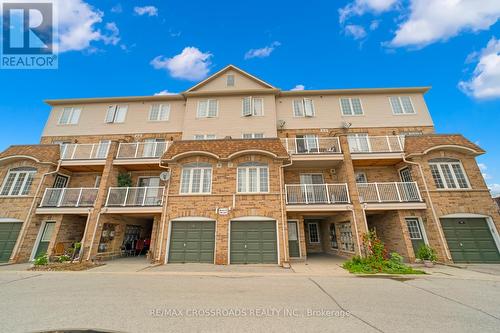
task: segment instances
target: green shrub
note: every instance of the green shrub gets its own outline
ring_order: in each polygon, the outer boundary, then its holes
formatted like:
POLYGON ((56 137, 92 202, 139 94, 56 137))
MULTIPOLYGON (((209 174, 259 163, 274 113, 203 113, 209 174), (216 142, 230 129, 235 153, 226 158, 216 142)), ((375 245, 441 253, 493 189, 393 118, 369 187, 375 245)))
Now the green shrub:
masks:
POLYGON ((59 255, 58 261, 61 263, 66 262, 70 260, 70 257, 66 255, 61 255, 60 257, 59 255))
POLYGON ((35 258, 34 263, 34 265, 39 266, 43 265, 47 265, 48 263, 48 257, 47 253, 43 253, 45 254, 40 254, 39 256, 35 258))
POLYGON ((399 254, 393 251, 390 255, 390 258, 387 258, 387 252, 383 243, 372 230, 363 236, 363 245, 365 257, 355 256, 343 264, 343 268, 347 270, 351 273, 372 274, 378 273, 397 274, 423 274, 424 272, 411 268, 403 263, 403 257, 399 254))
POLYGON ((431 247, 425 244, 418 249, 416 256, 417 259, 432 261, 436 261, 437 259, 436 251, 431 247))
POLYGON ((117 181, 118 187, 131 187, 132 185, 132 180, 131 175, 130 173, 122 172, 120 173, 119 173, 117 177, 117 181))

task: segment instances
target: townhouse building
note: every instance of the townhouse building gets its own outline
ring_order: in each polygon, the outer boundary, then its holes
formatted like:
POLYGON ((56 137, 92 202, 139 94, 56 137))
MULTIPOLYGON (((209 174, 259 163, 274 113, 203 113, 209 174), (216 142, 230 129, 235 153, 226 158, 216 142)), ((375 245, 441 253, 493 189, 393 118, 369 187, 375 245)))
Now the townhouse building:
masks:
POLYGON ((362 235, 373 229, 390 251, 397 251, 409 262, 414 261, 417 250, 423 243, 433 246, 441 262, 500 262, 500 216, 474 158, 486 152, 459 134, 436 134, 431 116, 423 99, 428 87, 283 91, 234 66, 230 65, 179 95, 48 100, 52 108, 39 144, 9 147, 0 154, 0 262, 26 262, 43 253, 58 255, 80 242, 81 260, 105 259, 135 253, 138 247, 154 263, 200 262, 218 264, 267 263, 285 265, 292 260, 302 260, 317 253, 347 256, 362 254, 362 235))

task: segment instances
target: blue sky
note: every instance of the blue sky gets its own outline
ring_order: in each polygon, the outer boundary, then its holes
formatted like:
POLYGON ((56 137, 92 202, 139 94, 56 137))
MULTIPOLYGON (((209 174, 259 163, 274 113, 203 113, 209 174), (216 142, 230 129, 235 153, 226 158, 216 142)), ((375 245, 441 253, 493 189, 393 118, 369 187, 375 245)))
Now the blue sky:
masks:
POLYGON ((181 92, 230 62, 284 90, 303 86, 307 89, 412 86, 432 85, 432 89, 425 97, 439 133, 461 133, 487 150, 487 154, 478 158, 488 184, 500 194, 500 149, 499 145, 500 115, 500 40, 500 1, 448 0, 381 0, 311 1, 305 6, 303 1, 252 1, 252 5, 236 1, 130 1, 56 0, 59 18, 58 40, 60 53, 58 70, 0 70, 0 121, 1 125, 0 150, 12 144, 38 143, 49 109, 43 99, 136 95, 151 95, 162 91, 181 92))

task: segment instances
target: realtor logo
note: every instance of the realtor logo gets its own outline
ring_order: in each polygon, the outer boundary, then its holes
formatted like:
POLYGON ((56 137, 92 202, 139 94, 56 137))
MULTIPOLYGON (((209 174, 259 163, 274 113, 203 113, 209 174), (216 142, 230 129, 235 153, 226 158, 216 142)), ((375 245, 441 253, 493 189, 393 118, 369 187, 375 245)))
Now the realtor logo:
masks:
POLYGON ((58 58, 54 51, 53 45, 54 27, 53 4, 49 2, 26 3, 16 2, 2 2, 2 48, 0 65, 2 69, 56 69, 58 65, 58 58))

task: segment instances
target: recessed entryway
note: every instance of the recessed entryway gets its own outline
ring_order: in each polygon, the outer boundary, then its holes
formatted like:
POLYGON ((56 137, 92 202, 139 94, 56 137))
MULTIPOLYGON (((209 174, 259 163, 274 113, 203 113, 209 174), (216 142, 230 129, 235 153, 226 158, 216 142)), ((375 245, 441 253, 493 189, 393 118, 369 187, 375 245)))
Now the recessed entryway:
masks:
POLYGON ((230 264, 278 264, 278 253, 276 225, 276 221, 272 220, 258 221, 231 221, 230 244, 230 264))
POLYGON ((215 221, 194 220, 192 221, 171 221, 171 227, 168 261, 170 263, 214 263, 215 235, 215 221))

